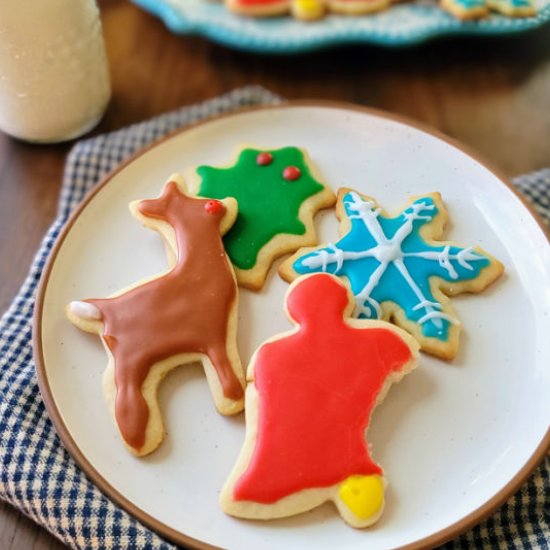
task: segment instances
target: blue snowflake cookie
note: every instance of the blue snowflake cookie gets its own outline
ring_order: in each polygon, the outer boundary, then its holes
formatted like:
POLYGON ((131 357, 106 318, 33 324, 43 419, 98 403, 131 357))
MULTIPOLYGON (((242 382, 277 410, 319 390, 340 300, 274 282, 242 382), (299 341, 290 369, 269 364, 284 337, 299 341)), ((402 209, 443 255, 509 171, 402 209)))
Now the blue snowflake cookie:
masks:
POLYGON ((344 277, 348 280, 356 300, 355 316, 361 318, 391 320, 415 336, 424 351, 445 359, 451 359, 457 354, 460 329, 460 324, 448 297, 464 292, 479 292, 493 282, 503 271, 502 263, 480 249, 471 247, 464 248, 454 243, 440 241, 448 216, 439 192, 413 198, 394 218, 379 208, 375 200, 350 189, 341 189, 338 196, 337 216, 340 221, 340 241, 316 248, 302 249, 281 265, 280 273, 288 282, 301 275, 324 272, 344 277))

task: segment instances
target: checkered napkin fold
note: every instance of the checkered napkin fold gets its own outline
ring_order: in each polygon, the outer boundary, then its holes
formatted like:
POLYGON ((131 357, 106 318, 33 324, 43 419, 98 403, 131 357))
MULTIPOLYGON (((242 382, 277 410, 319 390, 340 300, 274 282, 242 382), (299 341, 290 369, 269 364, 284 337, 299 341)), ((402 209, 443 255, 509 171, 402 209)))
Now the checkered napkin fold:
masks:
MULTIPOLYGON (((247 87, 191 107, 187 107, 106 135, 96 137, 77 143, 68 156, 57 219, 47 233, 37 254, 28 276, 15 300, 0 322, 0 497, 17 508, 71 547, 88 550, 121 548, 166 550, 175 548, 127 514, 102 494, 82 473, 62 445, 48 417, 38 389, 32 354, 32 318, 36 290, 43 268, 61 228, 74 208, 89 190, 110 171, 135 152, 172 131, 197 121, 244 106, 280 103, 281 99, 260 87, 247 87)), ((453 548, 549 548, 550 534, 550 521, 547 498, 550 493, 550 460, 548 456, 525 485, 489 519, 444 547, 453 548)), ((550 168, 540 172, 516 178, 513 183, 532 201, 546 223, 550 224, 550 168)))

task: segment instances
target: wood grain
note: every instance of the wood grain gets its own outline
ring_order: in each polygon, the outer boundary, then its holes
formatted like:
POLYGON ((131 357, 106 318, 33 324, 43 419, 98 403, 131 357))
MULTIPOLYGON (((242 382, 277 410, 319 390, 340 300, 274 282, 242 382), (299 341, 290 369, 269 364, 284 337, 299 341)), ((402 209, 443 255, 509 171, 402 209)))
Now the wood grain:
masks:
MULTIPOLYGON (((245 84, 260 84, 285 97, 344 100, 391 111, 428 124, 467 144, 511 176, 550 165, 550 44, 547 27, 535 32, 506 38, 440 40, 410 49, 385 49, 373 47, 349 47, 296 57, 261 56, 229 50, 197 37, 177 37, 168 32, 161 22, 123 0, 104 0, 100 2, 113 84, 113 98, 104 120, 93 134, 105 132, 211 97, 245 84)), ((39 146, 24 143, 0 134, 0 312, 7 308, 23 280, 42 237, 54 218, 65 158, 71 144, 39 146)), ((0 504, 0 546, 3 550, 56 549, 64 547, 9 506, 0 504)))

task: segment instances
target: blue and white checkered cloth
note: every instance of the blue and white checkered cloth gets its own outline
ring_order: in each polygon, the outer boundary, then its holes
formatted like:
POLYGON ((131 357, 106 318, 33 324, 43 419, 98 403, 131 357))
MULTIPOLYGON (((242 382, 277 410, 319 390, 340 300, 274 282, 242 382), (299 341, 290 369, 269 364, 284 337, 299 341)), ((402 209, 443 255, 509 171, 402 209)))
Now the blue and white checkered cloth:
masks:
MULTIPOLYGON (((74 208, 99 180, 135 152, 172 131, 192 123, 239 107, 277 103, 281 99, 260 87, 247 87, 192 107, 187 107, 119 131, 78 142, 68 156, 57 219, 44 238, 27 278, 13 303, 0 321, 0 497, 47 529, 70 547, 87 550, 128 548, 135 549, 171 550, 175 548, 119 508, 99 491, 79 469, 60 441, 47 414, 38 389, 32 354, 32 318, 36 290, 44 265, 61 228, 74 208)), ((547 457, 525 485, 489 519, 445 546, 445 548, 550 548, 550 461, 547 457)), ((546 223, 550 224, 550 169, 514 179, 514 183, 534 204, 546 223)))

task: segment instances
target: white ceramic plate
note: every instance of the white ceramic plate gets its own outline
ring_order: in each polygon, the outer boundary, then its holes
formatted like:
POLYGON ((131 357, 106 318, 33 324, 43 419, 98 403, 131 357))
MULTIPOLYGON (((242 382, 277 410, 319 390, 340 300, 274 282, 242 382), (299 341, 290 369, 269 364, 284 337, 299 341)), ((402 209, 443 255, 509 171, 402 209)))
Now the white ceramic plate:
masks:
MULTIPOLYGON (((211 545, 241 549, 310 548, 383 549, 418 543, 438 543, 478 520, 513 491, 543 455, 549 441, 550 407, 550 248, 544 232, 518 197, 492 172, 450 142, 379 113, 333 105, 294 105, 245 112, 209 122, 169 138, 138 156, 107 179, 104 185, 88 199, 59 241, 43 281, 37 312, 37 360, 42 389, 50 412, 66 445, 91 477, 108 494, 161 533, 183 543, 192 538, 211 545), (369 435, 375 458, 384 468, 390 483, 385 514, 375 528, 359 531, 346 526, 330 504, 295 518, 264 523, 235 520, 224 515, 218 507, 218 492, 235 460, 244 437, 244 417, 226 418, 215 413, 204 378, 199 367, 181 368, 168 377, 161 388, 160 398, 168 435, 159 450, 146 459, 135 459, 123 447, 102 399, 101 378, 107 358, 98 338, 78 331, 64 318, 64 305, 74 299, 105 296, 139 279, 165 269, 166 261, 160 237, 133 220, 126 206, 131 200, 157 196, 169 174, 200 164, 225 165, 241 141, 271 148, 293 144, 307 149, 322 175, 335 188, 346 185, 376 197, 387 210, 398 209, 410 195, 440 190, 452 217, 447 237, 465 245, 479 244, 505 264, 507 273, 485 293, 453 299, 465 327, 458 358, 451 365, 423 355, 418 369, 394 387, 375 413, 369 435)), ((261 341, 289 328, 282 307, 286 284, 272 271, 262 293, 240 292, 240 348, 245 364, 261 341)), ((317 218, 321 241, 335 239, 337 224, 333 212, 325 212, 317 218)))

